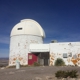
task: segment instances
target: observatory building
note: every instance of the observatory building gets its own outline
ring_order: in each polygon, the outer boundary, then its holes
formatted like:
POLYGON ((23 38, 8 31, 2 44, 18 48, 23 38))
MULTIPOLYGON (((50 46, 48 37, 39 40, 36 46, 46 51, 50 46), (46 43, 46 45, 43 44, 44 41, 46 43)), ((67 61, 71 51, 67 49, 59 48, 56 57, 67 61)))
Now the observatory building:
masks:
POLYGON ((10 47, 9 62, 9 66, 11 66, 16 65, 16 61, 19 61, 21 65, 31 65, 35 62, 37 62, 41 64, 42 65, 47 65, 51 66, 55 64, 55 62, 57 59, 58 58, 64 59, 62 60, 64 61, 66 65, 76 65, 80 66, 80 42, 62 42, 58 43, 57 41, 52 41, 51 43, 45 44, 44 45, 43 40, 45 37, 45 33, 43 29, 40 25, 39 23, 34 20, 30 19, 24 19, 22 20, 17 24, 14 26, 11 32, 10 37, 10 47))
POLYGON ((42 28, 39 23, 33 20, 29 19, 23 19, 25 20, 21 20, 20 23, 16 24, 13 28, 11 32, 10 39, 10 50, 9 63, 10 67, 11 65, 15 65, 15 61, 18 60, 19 60, 21 65, 27 65, 28 63, 28 53, 30 53, 29 50, 29 45, 32 43, 39 44, 43 43, 43 40, 45 36, 44 30, 42 28))

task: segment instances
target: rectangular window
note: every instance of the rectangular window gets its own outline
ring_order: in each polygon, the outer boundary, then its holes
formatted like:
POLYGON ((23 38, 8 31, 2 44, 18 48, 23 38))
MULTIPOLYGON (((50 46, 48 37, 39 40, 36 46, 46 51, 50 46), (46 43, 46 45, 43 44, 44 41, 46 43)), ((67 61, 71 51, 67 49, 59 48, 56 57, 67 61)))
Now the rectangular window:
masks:
POLYGON ((69 52, 68 57, 72 57, 72 53, 70 53, 69 52))
POLYGON ((18 30, 22 30, 22 28, 18 28, 18 30))
POLYGON ((29 55, 29 59, 32 59, 32 55, 29 55))
POLYGON ((63 53, 63 58, 67 58, 67 53, 63 53))
POLYGON ((77 59, 77 55, 76 54, 72 56, 74 57, 72 58, 77 59))

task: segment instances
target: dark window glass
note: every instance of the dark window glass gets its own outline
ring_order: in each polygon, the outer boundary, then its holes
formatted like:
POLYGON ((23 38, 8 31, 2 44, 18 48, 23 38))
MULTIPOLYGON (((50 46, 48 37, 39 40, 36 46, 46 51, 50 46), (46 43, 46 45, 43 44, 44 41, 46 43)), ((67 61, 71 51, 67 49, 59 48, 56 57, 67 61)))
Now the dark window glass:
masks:
POLYGON ((22 30, 22 28, 18 28, 18 30, 22 30))
POLYGON ((72 57, 72 53, 70 53, 69 52, 68 57, 72 57))
POLYGON ((76 54, 72 56, 74 57, 72 58, 77 59, 77 55, 76 54))
POLYGON ((63 58, 67 58, 67 53, 63 53, 63 58))

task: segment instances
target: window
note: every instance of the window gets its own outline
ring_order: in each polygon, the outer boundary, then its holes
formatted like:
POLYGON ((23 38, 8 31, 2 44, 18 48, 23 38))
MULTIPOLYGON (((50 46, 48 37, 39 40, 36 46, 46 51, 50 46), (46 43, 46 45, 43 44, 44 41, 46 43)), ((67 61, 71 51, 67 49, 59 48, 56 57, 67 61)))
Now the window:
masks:
POLYGON ((72 53, 70 53, 69 52, 68 57, 72 57, 72 53))
POLYGON ((67 58, 67 53, 63 53, 63 58, 67 58))
POLYGON ((32 59, 32 55, 29 55, 29 59, 32 59))
POLYGON ((74 57, 72 58, 77 59, 77 55, 76 54, 72 56, 74 57))
POLYGON ((22 30, 22 28, 18 28, 18 30, 22 30))

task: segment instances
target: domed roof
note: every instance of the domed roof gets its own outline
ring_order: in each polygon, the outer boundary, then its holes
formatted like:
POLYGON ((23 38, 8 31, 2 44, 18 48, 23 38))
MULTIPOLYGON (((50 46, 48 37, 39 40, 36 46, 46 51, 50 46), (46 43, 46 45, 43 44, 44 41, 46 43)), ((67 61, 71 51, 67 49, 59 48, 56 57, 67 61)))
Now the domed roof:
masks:
POLYGON ((45 33, 43 29, 42 28, 39 23, 31 19, 24 19, 22 20, 17 24, 14 26, 11 32, 11 35, 9 36, 12 36, 24 34, 34 35, 43 37, 44 38, 45 37, 45 33))

